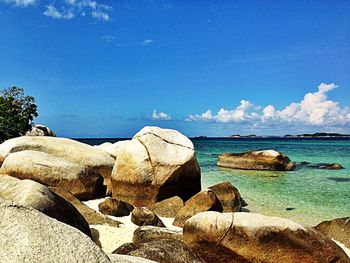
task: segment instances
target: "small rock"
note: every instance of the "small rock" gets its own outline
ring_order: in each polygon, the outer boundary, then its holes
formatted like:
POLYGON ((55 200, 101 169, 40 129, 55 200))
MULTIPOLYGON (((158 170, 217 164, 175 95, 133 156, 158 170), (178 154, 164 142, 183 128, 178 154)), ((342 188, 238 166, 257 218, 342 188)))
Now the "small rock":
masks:
POLYGON ((174 239, 182 241, 182 230, 171 230, 163 227, 149 226, 141 226, 134 231, 133 238, 133 243, 139 243, 143 242, 147 240, 156 239, 164 239, 162 238, 170 239, 174 239))
POLYGON ((233 186, 230 182, 226 181, 221 183, 220 183, 213 186, 209 187, 214 193, 220 201, 222 205, 223 209, 223 212, 239 212, 242 207, 242 199, 240 194, 237 188, 233 186))
POLYGON ((343 169, 345 168, 341 165, 337 163, 333 163, 331 164, 327 164, 324 168, 324 169, 333 170, 338 170, 343 169))
POLYGON ((107 197, 104 202, 100 203, 98 206, 100 212, 106 215, 109 215, 117 217, 128 216, 133 209, 133 206, 120 200, 115 199, 113 198, 107 197))
POLYGON ((295 210, 295 208, 293 207, 289 207, 284 210, 288 211, 295 210))
POLYGON ((169 198, 157 203, 153 206, 152 206, 148 208, 157 214, 157 215, 165 217, 176 217, 177 214, 181 209, 184 205, 184 204, 183 200, 179 197, 178 196, 174 196, 174 197, 169 198))
POLYGON ((172 239, 156 239, 136 244, 130 243, 125 244, 120 247, 112 253, 118 254, 122 254, 141 257, 159 262, 184 263, 189 263, 187 262, 196 263, 204 263, 187 245, 180 241, 172 239))
POLYGON ((178 213, 173 223, 173 225, 181 227, 183 227, 184 224, 186 220, 198 213, 206 211, 215 211, 222 212, 223 208, 219 200, 213 191, 209 189, 205 189, 195 195, 185 203, 185 205, 178 213))
POLYGON ((135 207, 132 212, 131 221, 135 224, 139 226, 146 226, 148 225, 161 227, 165 227, 165 226, 158 216, 153 212, 147 208, 145 207, 135 207))

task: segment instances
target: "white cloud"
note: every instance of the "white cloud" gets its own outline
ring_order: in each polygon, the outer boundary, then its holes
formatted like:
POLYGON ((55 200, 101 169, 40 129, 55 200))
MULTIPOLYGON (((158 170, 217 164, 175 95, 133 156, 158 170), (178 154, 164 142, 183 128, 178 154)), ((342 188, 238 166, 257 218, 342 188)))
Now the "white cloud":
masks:
POLYGON ((3 2, 7 4, 11 4, 15 6, 22 7, 26 7, 36 4, 37 0, 0 0, 0 2, 3 2))
POLYGON ((213 119, 213 116, 211 110, 207 110, 207 111, 199 115, 200 114, 193 115, 189 115, 189 117, 185 120, 188 121, 209 121, 213 119))
POLYGON ((151 39, 145 39, 141 44, 141 45, 146 46, 147 46, 153 43, 155 41, 151 39))
POLYGON ((159 112, 159 113, 155 110, 153 110, 152 117, 153 120, 171 120, 171 116, 168 114, 163 112, 159 112))
MULTIPOLYGON (((112 7, 108 5, 100 3, 94 0, 69 0, 51 1, 47 0, 45 1, 41 1, 47 3, 45 11, 42 13, 46 16, 51 17, 55 19, 72 19, 73 17, 80 16, 84 17, 88 15, 95 19, 102 21, 111 21, 111 15, 112 7)), ((39 3, 39 0, 0 0, 2 2, 13 5, 19 7, 28 7, 37 3, 39 3)))
POLYGON ((115 37, 111 35, 104 35, 100 38, 108 42, 111 42, 115 40, 115 37))
POLYGON ((56 9, 53 5, 49 5, 45 7, 47 8, 44 13, 45 16, 51 17, 55 19, 66 19, 68 20, 73 18, 74 16, 74 15, 71 10, 65 11, 67 10, 65 10, 61 12, 56 9))
POLYGON ((263 108, 259 106, 255 106, 250 102, 246 100, 241 100, 240 105, 233 109, 229 110, 222 108, 214 115, 211 110, 209 110, 202 114, 190 115, 185 119, 188 121, 209 121, 227 123, 250 123, 255 126, 285 124, 292 125, 323 126, 332 127, 350 124, 350 108, 346 107, 340 107, 339 103, 328 99, 326 94, 338 87, 333 83, 329 84, 321 83, 318 87, 318 91, 311 93, 307 93, 300 102, 292 102, 284 108, 278 111, 275 106, 269 105, 263 108))

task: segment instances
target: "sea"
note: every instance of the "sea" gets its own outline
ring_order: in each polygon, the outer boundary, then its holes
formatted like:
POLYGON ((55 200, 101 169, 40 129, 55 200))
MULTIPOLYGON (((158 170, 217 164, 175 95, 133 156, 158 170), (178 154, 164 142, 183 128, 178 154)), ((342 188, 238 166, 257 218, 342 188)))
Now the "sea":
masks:
MULTIPOLYGON (((197 158, 201 168, 202 189, 224 181, 228 181, 238 188, 243 198, 249 204, 244 210, 272 216, 282 216, 312 226, 316 225, 321 221, 350 216, 350 139, 319 139, 313 138, 307 139, 285 138, 202 138, 192 140, 195 146, 197 158), (237 170, 217 167, 216 163, 219 154, 230 152, 244 152, 254 150, 264 150, 273 149, 284 153, 294 162, 307 162, 311 165, 298 165, 294 171, 265 171, 237 170), (340 170, 331 170, 319 169, 311 166, 322 163, 340 163, 345 169, 340 170)), ((79 139, 79 141, 93 145, 97 145, 107 141, 112 143, 124 139, 79 139)))

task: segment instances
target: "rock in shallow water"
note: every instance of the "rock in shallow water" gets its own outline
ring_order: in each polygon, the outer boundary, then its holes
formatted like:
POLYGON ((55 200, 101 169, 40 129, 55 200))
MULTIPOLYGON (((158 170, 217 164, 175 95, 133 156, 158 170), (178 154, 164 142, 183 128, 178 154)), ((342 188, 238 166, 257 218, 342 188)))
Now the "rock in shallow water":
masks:
POLYGON ((275 217, 270 217, 259 214, 238 212, 233 213, 204 212, 198 214, 186 221, 183 231, 183 239, 186 244, 190 246, 199 246, 203 242, 222 245, 243 258, 252 262, 311 262, 350 262, 350 260, 341 248, 334 243, 331 239, 309 227, 304 226, 287 219, 275 217))
POLYGON ((220 204, 221 202, 223 208, 223 212, 236 212, 240 211, 243 206, 247 206, 247 205, 244 200, 243 202, 241 196, 237 188, 233 186, 230 182, 226 181, 223 182, 209 187, 215 194, 220 201, 220 204))
POLYGON ((243 153, 227 153, 219 155, 217 163, 218 166, 227 168, 249 170, 262 170, 285 171, 289 171, 294 170, 295 164, 285 155, 281 153, 274 150, 264 150, 262 151, 254 151, 243 153))
POLYGON ((112 175, 113 193, 113 197, 127 202, 135 206, 151 206, 160 201, 170 197, 178 196, 185 201, 201 190, 200 174, 200 169, 195 154, 193 143, 186 137, 177 131, 173 130, 147 126, 137 133, 132 140, 127 142, 120 146, 112 175))

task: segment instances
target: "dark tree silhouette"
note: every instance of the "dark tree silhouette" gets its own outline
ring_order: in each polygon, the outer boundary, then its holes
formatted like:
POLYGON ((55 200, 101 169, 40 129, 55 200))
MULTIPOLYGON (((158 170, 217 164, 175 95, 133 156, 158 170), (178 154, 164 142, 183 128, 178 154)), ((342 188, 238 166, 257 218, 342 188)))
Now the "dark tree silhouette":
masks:
POLYGON ((0 91, 0 142, 3 142, 5 140, 23 135, 29 130, 31 129, 33 119, 38 116, 37 107, 34 97, 30 96, 24 94, 24 89, 16 87, 12 87, 0 91))

